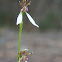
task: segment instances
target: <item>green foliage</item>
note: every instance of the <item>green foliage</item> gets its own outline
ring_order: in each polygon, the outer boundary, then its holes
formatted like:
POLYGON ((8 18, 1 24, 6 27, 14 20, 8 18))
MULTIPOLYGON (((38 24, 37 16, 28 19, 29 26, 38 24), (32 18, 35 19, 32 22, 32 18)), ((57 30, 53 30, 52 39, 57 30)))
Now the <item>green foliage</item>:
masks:
POLYGON ((0 11, 0 27, 8 26, 11 27, 15 26, 16 22, 15 24, 16 19, 15 14, 14 16, 13 12, 8 12, 10 11, 4 12, 5 11, 0 11))
POLYGON ((61 23, 59 19, 61 19, 57 16, 59 15, 56 15, 52 12, 48 12, 46 15, 45 19, 44 20, 40 22, 39 27, 40 25, 40 31, 44 31, 49 30, 53 28, 57 28, 59 23, 61 23))

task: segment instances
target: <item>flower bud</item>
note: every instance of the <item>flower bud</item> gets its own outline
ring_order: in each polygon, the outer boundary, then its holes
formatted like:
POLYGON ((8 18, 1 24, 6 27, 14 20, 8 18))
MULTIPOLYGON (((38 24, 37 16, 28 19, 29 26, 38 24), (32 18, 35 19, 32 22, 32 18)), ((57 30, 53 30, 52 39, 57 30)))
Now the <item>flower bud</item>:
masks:
POLYGON ((20 10, 23 12, 27 12, 28 11, 28 7, 26 6, 25 6, 20 10))
POLYGON ((23 57, 19 60, 23 61, 27 61, 28 60, 27 56, 21 56, 23 57))

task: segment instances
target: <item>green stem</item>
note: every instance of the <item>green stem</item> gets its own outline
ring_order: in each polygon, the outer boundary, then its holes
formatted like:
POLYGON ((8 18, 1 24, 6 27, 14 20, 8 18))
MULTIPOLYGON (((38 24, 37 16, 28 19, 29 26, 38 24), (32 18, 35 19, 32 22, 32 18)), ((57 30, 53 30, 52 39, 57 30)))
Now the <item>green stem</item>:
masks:
MULTIPOLYGON (((19 32, 19 37, 18 48, 18 62, 22 62, 20 60, 19 52, 20 54, 20 49, 21 37, 22 28, 23 22, 21 23, 20 24, 19 29, 20 27, 19 32)), ((23 12, 21 12, 22 14, 22 18, 23 16, 23 12)))
POLYGON ((20 40, 21 42, 21 37, 22 27, 23 21, 20 25, 19 36, 18 48, 18 54, 20 51, 20 42, 21 44, 20 40))

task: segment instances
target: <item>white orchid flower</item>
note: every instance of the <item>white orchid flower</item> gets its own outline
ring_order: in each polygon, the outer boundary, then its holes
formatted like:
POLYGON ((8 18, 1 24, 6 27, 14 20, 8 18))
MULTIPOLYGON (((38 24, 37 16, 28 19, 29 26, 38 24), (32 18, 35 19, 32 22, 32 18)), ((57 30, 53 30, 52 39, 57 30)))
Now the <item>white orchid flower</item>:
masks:
POLYGON ((25 12, 27 17, 28 17, 29 20, 34 26, 39 27, 35 22, 33 18, 27 13, 28 9, 28 7, 27 7, 31 2, 31 1, 27 4, 26 5, 27 0, 23 0, 22 3, 20 3, 22 7, 21 11, 18 16, 17 19, 16 25, 20 24, 22 22, 23 18, 23 17, 22 13, 25 12))

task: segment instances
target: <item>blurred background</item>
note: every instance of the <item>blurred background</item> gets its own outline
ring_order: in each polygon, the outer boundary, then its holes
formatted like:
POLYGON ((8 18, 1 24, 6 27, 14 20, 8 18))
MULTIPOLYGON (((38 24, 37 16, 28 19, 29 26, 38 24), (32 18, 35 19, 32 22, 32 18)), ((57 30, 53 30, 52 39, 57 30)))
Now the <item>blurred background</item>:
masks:
MULTIPOLYGON (((29 58, 28 62, 62 62, 62 0, 31 0, 31 5, 27 7, 29 7, 29 9, 28 13, 32 16, 35 21, 39 26, 41 28, 38 28, 32 25, 29 21, 25 14, 24 13, 23 23, 24 21, 23 28, 21 42, 21 50, 25 48, 29 49, 30 52, 35 52, 30 56, 28 56, 29 58)), ((18 42, 19 30, 19 26, 16 26, 16 19, 20 11, 21 6, 19 4, 19 0, 0 0, 0 62, 17 62, 17 58, 18 42)))

